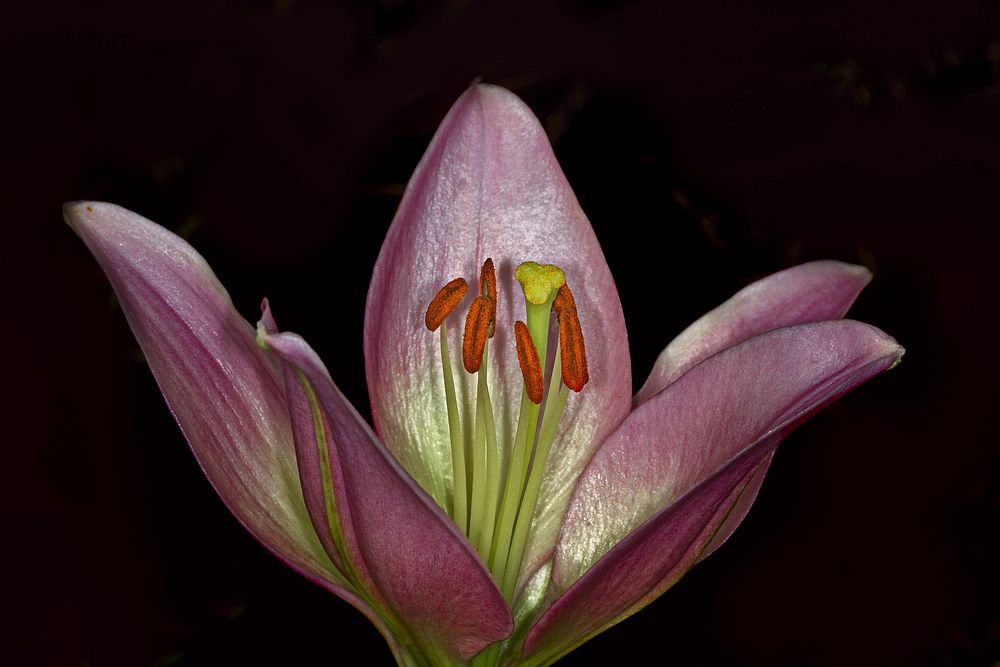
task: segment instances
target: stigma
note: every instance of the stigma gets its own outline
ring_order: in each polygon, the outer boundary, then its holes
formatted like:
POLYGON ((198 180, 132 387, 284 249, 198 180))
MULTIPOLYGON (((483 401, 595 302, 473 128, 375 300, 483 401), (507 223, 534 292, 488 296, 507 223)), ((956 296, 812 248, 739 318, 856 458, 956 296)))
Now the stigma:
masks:
POLYGON ((475 547, 507 599, 512 600, 543 473, 570 391, 581 392, 589 380, 582 322, 564 271, 558 266, 525 261, 513 270, 514 281, 498 283, 494 261, 487 257, 481 268, 477 287, 473 290, 463 276, 446 283, 430 300, 424 323, 430 332, 440 330, 440 344, 452 455, 452 489, 446 509, 475 547), (498 433, 487 374, 491 342, 497 331, 497 306, 503 289, 518 290, 523 298, 523 317, 515 319, 512 331, 496 341, 514 347, 521 376, 522 395, 515 433, 498 433), (465 310, 461 332, 462 368, 476 379, 474 385, 462 382, 463 392, 458 392, 451 365, 448 321, 471 291, 472 298, 465 310), (557 346, 553 356, 547 355, 550 344, 557 346))

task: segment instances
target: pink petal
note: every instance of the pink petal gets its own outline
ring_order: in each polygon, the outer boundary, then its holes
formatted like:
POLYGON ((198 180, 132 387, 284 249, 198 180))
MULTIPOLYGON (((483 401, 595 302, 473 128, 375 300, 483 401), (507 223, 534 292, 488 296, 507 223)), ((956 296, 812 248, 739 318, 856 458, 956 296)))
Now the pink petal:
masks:
MULTIPOLYGON (((866 267, 828 260, 810 262, 773 274, 746 287, 721 305, 697 320, 671 342, 659 356, 646 382, 633 399, 633 406, 638 407, 699 362, 720 351, 761 333, 783 326, 842 318, 872 276, 866 267)), ((726 507, 725 521, 703 553, 702 558, 706 557, 725 542, 746 516, 769 469, 769 458, 747 479, 748 486, 740 495, 735 507, 726 507)))
MULTIPOLYGON (((441 504, 446 506, 451 489, 451 460, 437 336, 425 330, 423 320, 426 307, 439 288, 455 277, 465 277, 476 289, 479 266, 491 256, 498 270, 499 295, 496 335, 491 344, 490 377, 497 424, 510 426, 498 434, 509 452, 517 417, 522 384, 513 341, 513 320, 524 318, 523 297, 512 276, 515 266, 526 260, 557 264, 564 269, 575 296, 586 339, 591 381, 583 392, 572 397, 550 457, 526 568, 551 551, 573 483, 598 443, 628 414, 631 379, 625 325, 617 292, 599 244, 555 158, 542 126, 523 102, 506 90, 492 86, 474 84, 451 108, 412 177, 377 261, 368 297, 365 326, 365 358, 375 424, 384 442, 411 475, 441 504)), ((459 347, 458 336, 467 303, 449 319, 453 354, 459 347)), ((471 396, 471 378, 463 372, 460 393, 471 396)))
POLYGON ((646 382, 633 399, 633 406, 637 407, 656 394, 691 368, 711 355, 762 333, 781 327, 842 318, 872 275, 865 267, 827 260, 810 262, 778 272, 747 286, 721 305, 698 319, 680 334, 661 352, 646 382))
POLYGON ((349 601, 371 618, 392 643, 384 625, 372 611, 349 587, 323 550, 311 525, 298 482, 291 429, 280 371, 267 354, 257 347, 252 327, 235 311, 228 295, 202 257, 180 237, 136 214, 111 204, 93 202, 67 203, 63 214, 103 267, 168 405, 210 482, 237 519, 270 551, 305 576, 349 601))
POLYGON ((287 333, 274 335, 262 334, 262 339, 283 364, 303 488, 316 530, 328 546, 340 542, 360 581, 359 588, 374 599, 373 607, 390 612, 434 663, 471 658, 489 643, 505 638, 514 628, 510 611, 483 564, 456 526, 398 464, 332 382, 324 365, 312 349, 297 335, 287 333), (320 458, 324 440, 330 473, 329 479, 322 472, 320 458), (332 512, 329 517, 324 504, 324 484, 332 512), (322 426, 323 438, 318 437, 317 427, 322 426))
POLYGON ((764 463, 782 437, 821 407, 895 363, 903 352, 893 339, 873 327, 853 321, 833 321, 782 328, 749 340, 701 363, 633 413, 603 444, 581 477, 569 509, 555 555, 550 595, 565 591, 532 629, 525 642, 526 651, 555 656, 648 603, 676 581, 697 559, 723 521, 725 506, 734 504, 752 472, 764 463))

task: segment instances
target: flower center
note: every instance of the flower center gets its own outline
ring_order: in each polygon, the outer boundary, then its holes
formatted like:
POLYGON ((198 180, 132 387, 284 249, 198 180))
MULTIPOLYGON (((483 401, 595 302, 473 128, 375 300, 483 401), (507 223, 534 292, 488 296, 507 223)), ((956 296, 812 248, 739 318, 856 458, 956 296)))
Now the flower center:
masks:
POLYGON ((424 323, 431 332, 440 328, 440 345, 452 454, 454 491, 449 512, 482 557, 507 600, 512 601, 545 466, 570 390, 580 392, 588 380, 585 346, 576 304, 560 267, 526 262, 517 267, 514 274, 524 295, 525 319, 514 323, 514 341, 522 378, 522 395, 514 438, 499 440, 510 445, 502 452, 499 446, 487 374, 489 343, 495 332, 498 294, 494 262, 487 258, 480 272, 479 289, 467 310, 462 345, 463 367, 477 379, 471 424, 461 422, 447 335, 447 319, 468 293, 468 285, 463 278, 456 278, 441 288, 428 307, 424 323), (550 368, 546 364, 551 320, 554 315, 558 323, 557 350, 550 368))

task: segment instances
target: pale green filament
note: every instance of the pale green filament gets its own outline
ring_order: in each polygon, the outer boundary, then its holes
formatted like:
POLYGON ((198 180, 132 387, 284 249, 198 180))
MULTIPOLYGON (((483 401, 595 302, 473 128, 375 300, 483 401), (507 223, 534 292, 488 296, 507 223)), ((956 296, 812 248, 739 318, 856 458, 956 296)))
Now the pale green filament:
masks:
POLYGON ((488 561, 488 565, 494 578, 498 583, 502 581, 510 549, 510 544, 519 507, 530 458, 528 432, 534 433, 540 407, 531 402, 527 397, 526 392, 522 392, 521 406, 512 454, 495 532, 493 549, 488 561))
POLYGON ((491 506, 487 506, 487 491, 489 472, 489 459, 497 457, 489 455, 489 450, 496 450, 496 438, 495 425, 487 378, 488 340, 484 346, 482 361, 478 374, 475 426, 473 444, 472 469, 472 491, 470 521, 468 535, 471 543, 477 546, 483 559, 487 559, 495 514, 495 503, 491 506), (488 520, 490 535, 483 535, 483 530, 488 520))
POLYGON ((532 522, 541 482, 548 458, 548 454, 567 401, 569 390, 561 381, 561 366, 559 350, 557 345, 555 361, 546 395, 545 406, 533 460, 518 513, 505 571, 501 585, 501 591, 508 600, 513 600, 527 542, 528 530, 532 522))
POLYGON ((444 380, 452 458, 454 487, 452 517, 462 531, 467 533, 468 527, 468 504, 465 453, 464 441, 462 436, 450 355, 446 332, 447 328, 447 319, 440 325, 440 339, 442 366, 444 380))
MULTIPOLYGON (((485 563, 491 550, 496 515, 499 480, 499 451, 497 445, 495 422, 486 374, 488 341, 484 349, 482 362, 479 373, 477 395, 477 411, 481 411, 485 433, 485 441, 482 450, 484 457, 484 468, 478 476, 481 481, 482 509, 478 525, 479 534, 474 539, 470 534, 470 539, 477 545, 477 549, 485 563)), ((475 482, 477 478, 474 476, 474 489, 477 489, 475 482)))

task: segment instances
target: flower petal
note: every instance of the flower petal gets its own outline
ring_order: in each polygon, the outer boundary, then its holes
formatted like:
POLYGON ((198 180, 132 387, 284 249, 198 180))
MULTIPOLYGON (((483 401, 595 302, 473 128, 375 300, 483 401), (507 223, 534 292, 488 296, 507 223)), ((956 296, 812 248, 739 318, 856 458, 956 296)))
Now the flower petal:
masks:
POLYGON ((64 217, 86 244, 105 271, 167 403, 204 472, 228 508, 256 539, 295 570, 358 607, 386 634, 386 629, 365 602, 358 598, 328 558, 313 529, 301 494, 281 374, 272 359, 256 345, 252 327, 235 311, 227 293, 202 257, 188 244, 169 231, 126 209, 108 203, 82 202, 65 205, 64 217))
POLYGON ((535 625, 525 641, 526 652, 553 658, 650 602, 693 565, 724 519, 724 505, 733 506, 754 470, 764 464, 782 437, 820 408, 896 362, 903 352, 893 339, 873 327, 853 321, 833 321, 782 328, 754 338, 704 361, 634 412, 603 444, 581 477, 569 509, 555 554, 550 597, 565 591, 535 625))
POLYGON ((697 320, 676 337, 660 354, 647 380, 633 400, 633 406, 637 407, 656 394, 699 362, 718 352, 764 332, 786 326, 842 318, 860 292, 871 281, 871 274, 866 267, 830 260, 805 263, 768 276, 745 287, 725 302, 697 320))
POLYGON ((510 610, 473 549, 442 510, 409 477, 331 381, 328 372, 313 350, 298 335, 286 333, 273 335, 261 332, 261 339, 282 363, 304 490, 317 532, 324 534, 324 542, 343 550, 343 560, 351 563, 360 590, 371 597, 374 608, 386 610, 407 629, 411 641, 419 645, 433 664, 471 658, 489 643, 509 636, 513 626, 510 610))
MULTIPOLYGON (((720 351, 754 336, 779 327, 841 318, 872 277, 866 267, 829 260, 810 262, 775 273, 744 288, 724 303, 697 320, 671 342, 659 356, 646 382, 633 399, 633 406, 638 407, 699 362, 720 351)), ((770 458, 754 470, 735 507, 725 509, 726 519, 702 555, 706 557, 725 542, 749 511, 769 468, 770 458)))
MULTIPOLYGON (((522 383, 514 346, 513 321, 523 318, 523 297, 512 276, 516 265, 525 260, 556 264, 564 270, 575 295, 587 346, 591 382, 582 393, 571 398, 550 457, 550 467, 542 487, 527 567, 551 551, 574 481, 596 447, 629 411, 631 379, 625 326, 617 291, 599 244, 559 166, 542 127, 524 103, 508 91, 493 86, 474 85, 453 105, 412 177, 376 263, 368 297, 365 326, 366 367, 375 425, 384 442, 415 480, 445 508, 452 489, 450 444, 437 336, 425 331, 423 319, 428 304, 439 288, 456 277, 474 277, 487 256, 496 262, 499 296, 495 338, 490 347, 490 381, 501 445, 509 452, 516 423, 522 383)), ((472 383, 469 375, 459 372, 459 396, 472 397, 472 383)), ((446 324, 452 333, 451 350, 457 349, 459 315, 446 324)))

